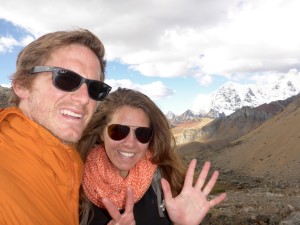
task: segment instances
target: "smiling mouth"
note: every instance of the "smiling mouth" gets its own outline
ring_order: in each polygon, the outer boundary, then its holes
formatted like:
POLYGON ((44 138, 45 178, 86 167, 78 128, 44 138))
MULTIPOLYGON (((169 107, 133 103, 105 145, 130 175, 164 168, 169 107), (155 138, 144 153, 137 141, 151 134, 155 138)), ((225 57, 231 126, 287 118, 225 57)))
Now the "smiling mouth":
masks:
POLYGON ((78 114, 73 112, 69 110, 61 110, 61 114, 65 116, 73 117, 78 119, 82 118, 82 114, 78 114))
POLYGON ((130 158, 135 156, 135 153, 130 153, 126 152, 118 151, 121 156, 125 158, 130 158))

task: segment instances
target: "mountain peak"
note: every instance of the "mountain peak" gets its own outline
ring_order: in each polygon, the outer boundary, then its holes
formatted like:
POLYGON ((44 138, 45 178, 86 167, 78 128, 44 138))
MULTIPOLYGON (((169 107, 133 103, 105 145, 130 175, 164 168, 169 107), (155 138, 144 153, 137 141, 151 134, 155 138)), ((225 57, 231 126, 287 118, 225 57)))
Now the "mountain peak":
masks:
POLYGON ((235 83, 231 81, 227 82, 207 97, 208 101, 207 103, 203 104, 203 100, 199 105, 195 107, 197 112, 200 112, 214 117, 218 117, 221 115, 229 115, 241 108, 245 106, 254 107, 267 103, 274 101, 283 100, 296 95, 300 93, 300 72, 297 72, 297 70, 291 70, 286 76, 282 76, 272 83, 268 85, 264 84, 259 85, 247 84, 249 85, 235 83), (202 105, 210 106, 202 109, 202 105))

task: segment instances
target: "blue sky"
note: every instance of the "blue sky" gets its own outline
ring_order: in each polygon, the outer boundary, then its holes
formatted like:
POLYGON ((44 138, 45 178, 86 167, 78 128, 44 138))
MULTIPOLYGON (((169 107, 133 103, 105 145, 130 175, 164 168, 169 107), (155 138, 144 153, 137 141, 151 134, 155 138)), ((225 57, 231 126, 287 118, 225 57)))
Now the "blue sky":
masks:
POLYGON ((199 104, 204 104, 206 97, 227 81, 231 81, 239 83, 265 83, 270 82, 277 77, 288 73, 291 68, 299 70, 300 48, 300 32, 298 28, 300 19, 298 11, 300 4, 298 0, 212 0, 208 1, 200 0, 152 0, 126 0, 100 1, 85 0, 43 1, 29 0, 25 1, 11 0, 1 3, 0 12, 0 85, 10 85, 9 76, 14 72, 17 55, 24 46, 44 33, 59 30, 66 30, 78 27, 89 29, 102 40, 106 48, 106 57, 108 62, 106 82, 111 85, 114 89, 120 86, 131 88, 141 91, 153 99, 164 112, 172 111, 176 114, 180 114, 189 109, 197 111, 199 104))

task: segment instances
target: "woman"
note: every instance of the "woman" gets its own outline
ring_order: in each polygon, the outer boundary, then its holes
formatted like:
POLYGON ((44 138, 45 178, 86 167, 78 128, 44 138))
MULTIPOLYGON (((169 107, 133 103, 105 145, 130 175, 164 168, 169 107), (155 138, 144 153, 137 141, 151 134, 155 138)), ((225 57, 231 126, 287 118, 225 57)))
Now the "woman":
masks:
POLYGON ((77 147, 85 163, 82 194, 82 224, 86 224, 90 218, 92 224, 126 224, 125 219, 129 217, 134 220, 136 225, 163 225, 167 224, 186 225, 196 225, 200 223, 210 208, 224 200, 226 196, 225 193, 208 202, 207 198, 217 179, 219 172, 215 171, 207 185, 203 188, 204 183, 210 166, 209 162, 205 163, 202 171, 193 188, 193 177, 196 163, 193 159, 188 169, 174 150, 175 142, 167 119, 161 111, 150 98, 139 92, 123 88, 119 88, 100 103, 98 109, 83 135, 77 147))

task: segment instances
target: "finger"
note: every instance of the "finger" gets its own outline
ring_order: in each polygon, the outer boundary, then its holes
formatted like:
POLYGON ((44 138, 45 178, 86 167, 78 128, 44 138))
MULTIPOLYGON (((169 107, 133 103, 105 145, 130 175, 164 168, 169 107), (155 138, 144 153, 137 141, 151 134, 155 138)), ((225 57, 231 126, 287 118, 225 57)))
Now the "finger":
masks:
POLYGON ((161 178, 161 183, 164 196, 164 198, 166 203, 166 205, 168 201, 172 199, 172 195, 170 186, 168 181, 163 178, 161 178))
POLYGON ((126 202, 125 207, 125 213, 133 213, 134 203, 134 196, 133 191, 131 187, 128 187, 127 190, 126 202))
POLYGON ((213 207, 218 204, 225 200, 227 198, 227 194, 226 193, 222 193, 222 194, 216 197, 209 201, 210 208, 211 207, 213 207))
POLYGON ((113 220, 112 220, 106 225, 119 225, 119 223, 117 223, 113 220))
POLYGON ((219 172, 218 171, 214 171, 211 178, 203 190, 203 192, 206 196, 210 193, 214 186, 218 178, 219 174, 219 172))
POLYGON ((110 216, 111 216, 114 221, 118 221, 120 219, 121 215, 119 211, 112 201, 109 199, 105 197, 106 198, 102 198, 102 202, 106 208, 110 216))
POLYGON ((207 177, 210 167, 210 162, 208 161, 207 160, 204 164, 202 169, 200 175, 199 175, 195 185, 195 188, 200 189, 202 189, 203 186, 207 177))
POLYGON ((184 187, 186 187, 193 186, 194 174, 195 169, 197 162, 197 160, 196 159, 192 159, 188 167, 188 170, 187 170, 184 182, 184 187))

